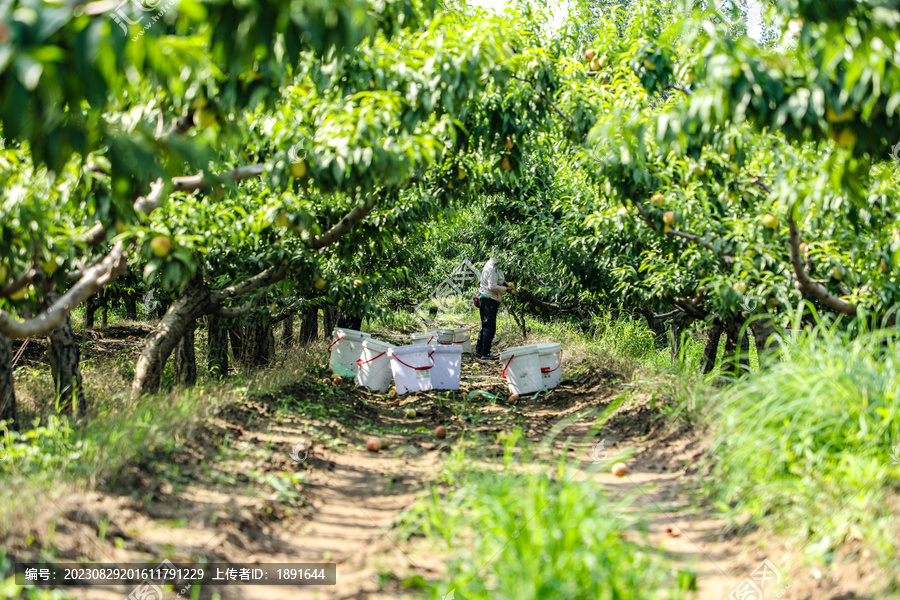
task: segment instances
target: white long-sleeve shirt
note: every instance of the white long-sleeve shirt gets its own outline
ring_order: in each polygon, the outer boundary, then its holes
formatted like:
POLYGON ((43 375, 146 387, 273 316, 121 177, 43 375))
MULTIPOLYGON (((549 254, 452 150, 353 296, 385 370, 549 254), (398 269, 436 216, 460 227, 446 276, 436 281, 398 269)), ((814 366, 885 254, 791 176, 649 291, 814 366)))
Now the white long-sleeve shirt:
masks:
POLYGON ((479 295, 489 297, 495 300, 500 301, 504 292, 508 289, 505 285, 505 277, 499 266, 499 261, 489 259, 483 269, 480 281, 479 295))

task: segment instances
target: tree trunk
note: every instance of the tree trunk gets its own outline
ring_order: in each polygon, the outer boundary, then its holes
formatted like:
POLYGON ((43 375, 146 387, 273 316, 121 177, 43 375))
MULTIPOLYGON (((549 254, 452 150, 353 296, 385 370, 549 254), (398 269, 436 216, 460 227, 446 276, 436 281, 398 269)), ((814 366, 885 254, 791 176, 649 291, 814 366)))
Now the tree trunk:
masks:
POLYGON ((678 318, 673 317, 669 322, 668 331, 670 354, 673 364, 677 364, 680 355, 681 347, 681 324, 678 318))
MULTIPOLYGON (((202 271, 198 270, 181 295, 169 308, 157 326, 147 337, 135 368, 135 375, 132 384, 131 396, 135 401, 145 394, 157 392, 161 381, 163 370, 167 360, 185 334, 197 319, 213 312, 220 312, 222 301, 239 297, 279 280, 287 272, 283 269, 268 268, 241 283, 231 287, 227 293, 213 292, 205 285, 202 271)), ((243 310, 228 310, 232 314, 241 314, 243 310)))
POLYGON ((234 362, 239 363, 243 361, 244 352, 243 333, 240 323, 237 320, 229 319, 224 321, 228 336, 230 341, 232 352, 232 358, 234 362))
POLYGON ((515 307, 511 308, 509 312, 513 317, 513 319, 522 331, 522 339, 527 341, 528 337, 528 329, 526 325, 525 318, 525 304, 520 304, 519 312, 517 315, 515 307))
POLYGON ((126 317, 127 320, 135 321, 138 319, 137 304, 138 297, 136 293, 132 292, 125 292, 123 295, 123 302, 125 307, 126 317))
POLYGON ((778 359, 779 343, 775 337, 771 337, 778 332, 769 319, 756 319, 750 325, 750 329, 753 335, 757 350, 761 370, 765 363, 778 359))
POLYGON ((294 316, 292 312, 284 319, 283 330, 282 345, 287 348, 294 346, 294 316))
POLYGON ((102 296, 101 307, 101 328, 106 329, 108 326, 108 319, 109 295, 108 291, 105 291, 102 296))
POLYGON ((163 319, 166 314, 172 303, 167 298, 159 297, 157 299, 157 308, 156 306, 157 318, 163 319))
POLYGON ((701 362, 701 369, 703 374, 708 374, 714 369, 718 351, 721 336, 723 328, 721 321, 714 320, 707 333, 707 338, 704 347, 701 362))
POLYGON ((336 326, 338 315, 338 308, 333 305, 327 305, 323 307, 324 322, 324 333, 326 337, 330 336, 336 326))
POLYGON ((309 306, 304 309, 301 314, 300 337, 300 343, 305 345, 313 342, 318 339, 318 308, 314 306, 309 306))
POLYGON ((8 429, 15 429, 16 406, 12 362, 13 356, 11 339, 0 333, 0 421, 8 420, 12 422, 7 425, 8 429))
POLYGON ((749 332, 745 331, 741 338, 739 362, 740 374, 741 376, 750 372, 751 371, 750 358, 749 332))
POLYGON ((722 363, 724 372, 729 372, 738 378, 742 373, 738 352, 742 344, 739 338, 741 322, 736 319, 730 318, 725 321, 724 328, 726 338, 724 354, 722 363))
POLYGON ((244 328, 244 341, 243 355, 241 363, 244 369, 266 366, 272 358, 272 349, 274 345, 274 340, 269 313, 262 311, 253 311, 249 317, 244 328))
POLYGON ((85 303, 84 325, 85 329, 93 329, 95 325, 95 312, 99 305, 99 294, 93 294, 88 297, 85 303))
POLYGON ((165 364, 177 345, 196 319, 210 312, 213 308, 209 290, 205 285, 199 284, 195 280, 169 308, 158 325, 146 338, 142 352, 137 362, 131 393, 132 399, 137 399, 146 394, 158 392, 165 364))
POLYGON ((221 379, 227 377, 228 369, 228 330, 220 317, 213 315, 207 316, 208 336, 208 368, 209 372, 214 378, 221 379))
POLYGON ((175 353, 174 372, 174 377, 176 382, 186 387, 191 387, 196 385, 197 377, 197 370, 195 348, 195 322, 191 322, 188 326, 184 335, 178 345, 177 352, 175 353))
POLYGON ((668 344, 669 338, 669 332, 665 320, 656 318, 653 311, 648 309, 642 309, 638 311, 645 319, 648 326, 654 334, 655 344, 657 348, 663 348, 668 344))
POLYGON ((80 367, 80 346, 74 335, 71 324, 71 317, 67 316, 63 323, 52 331, 48 337, 50 344, 50 363, 53 382, 61 410, 71 410, 76 417, 84 414, 86 409, 86 401, 83 389, 80 367))

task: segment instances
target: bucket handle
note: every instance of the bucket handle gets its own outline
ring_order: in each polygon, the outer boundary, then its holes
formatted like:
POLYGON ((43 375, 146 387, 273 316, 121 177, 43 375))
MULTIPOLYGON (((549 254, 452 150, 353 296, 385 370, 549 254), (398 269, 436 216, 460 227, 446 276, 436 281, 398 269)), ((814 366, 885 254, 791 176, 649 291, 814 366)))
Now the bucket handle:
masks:
POLYGON ((515 357, 513 354, 507 362, 502 371, 501 376, 502 378, 506 378, 507 368, 508 370, 509 365, 515 357))
POLYGON ((329 354, 330 353, 332 352, 331 348, 345 337, 346 336, 342 335, 337 339, 331 343, 327 350, 329 354))
POLYGON ((550 367, 543 367, 541 368, 541 372, 545 374, 550 373, 551 373, 557 370, 561 367, 562 353, 561 351, 560 353, 560 358, 559 362, 556 367, 551 369, 550 367))
POLYGON ((428 356, 431 360, 432 365, 421 366, 417 367, 408 364, 402 360, 397 356, 392 354, 391 357, 398 361, 401 364, 409 368, 413 369, 417 371, 424 370, 429 370, 435 365, 433 357, 434 352, 429 352, 428 356))
POLYGON ((383 352, 372 358, 366 361, 362 361, 361 358, 356 361, 358 366, 361 366, 368 363, 372 362, 377 359, 386 354, 386 351, 383 351, 383 352))

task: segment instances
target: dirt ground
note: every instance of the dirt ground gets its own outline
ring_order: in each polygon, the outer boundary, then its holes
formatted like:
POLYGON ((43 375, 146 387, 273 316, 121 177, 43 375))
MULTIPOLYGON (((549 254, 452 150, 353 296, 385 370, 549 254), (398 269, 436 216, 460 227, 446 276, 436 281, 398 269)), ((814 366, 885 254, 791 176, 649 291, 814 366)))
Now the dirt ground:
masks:
MULTIPOLYGON (((120 563, 157 562, 165 555, 175 562, 234 562, 261 563, 334 562, 337 566, 337 584, 317 587, 235 586, 202 589, 200 597, 255 599, 367 599, 416 597, 399 584, 413 574, 434 581, 444 572, 441 557, 418 551, 413 540, 403 540, 392 525, 436 480, 447 455, 456 443, 478 444, 488 462, 498 433, 520 426, 539 460, 551 466, 564 451, 581 478, 592 478, 610 497, 631 499, 628 510, 642 517, 648 526, 650 542, 697 576, 697 600, 723 600, 766 559, 779 570, 763 589, 765 599, 839 599, 883 597, 873 557, 849 548, 829 569, 804 563, 801 550, 759 531, 735 531, 709 506, 699 505, 690 492, 703 477, 697 466, 708 446, 701 432, 670 424, 660 406, 666 400, 636 392, 615 373, 591 371, 566 381, 557 389, 510 404, 499 365, 464 356, 462 391, 419 393, 396 398, 363 390, 351 384, 323 385, 324 368, 302 375, 278 392, 229 406, 201 425, 171 453, 159 453, 124 470, 103 488, 61 499, 36 522, 18 524, 6 544, 8 553, 18 561, 34 558, 54 546, 58 562, 87 561, 120 563), (610 475, 608 465, 621 457, 629 472, 621 478, 610 475), (377 434, 386 447, 378 452, 366 451, 366 440, 377 434), (496 400, 468 398, 477 389, 498 395, 496 400), (449 429, 446 439, 437 439, 433 430, 440 425, 449 429), (417 410, 414 419, 404 416, 408 407, 417 410)), ((127 597, 135 585, 69 590, 78 597, 98 599, 127 597)))

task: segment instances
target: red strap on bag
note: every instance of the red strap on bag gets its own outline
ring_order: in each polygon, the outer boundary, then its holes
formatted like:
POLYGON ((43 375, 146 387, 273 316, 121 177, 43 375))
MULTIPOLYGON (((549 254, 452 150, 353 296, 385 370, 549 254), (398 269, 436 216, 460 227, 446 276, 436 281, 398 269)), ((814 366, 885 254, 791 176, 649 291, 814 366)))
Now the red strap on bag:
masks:
POLYGON ((330 353, 332 352, 331 348, 336 344, 343 339, 344 339, 344 336, 342 334, 340 337, 330 344, 330 345, 327 350, 329 354, 330 353))
POLYGON ((386 351, 383 351, 383 352, 372 358, 366 361, 362 361, 361 358, 356 361, 359 367, 360 366, 372 362, 377 359, 386 354, 386 351))

